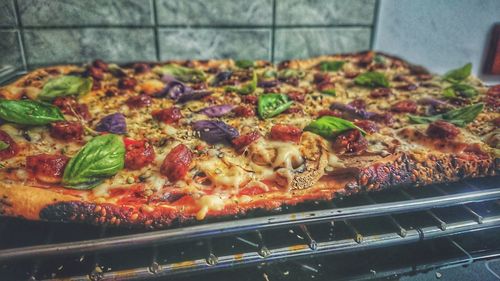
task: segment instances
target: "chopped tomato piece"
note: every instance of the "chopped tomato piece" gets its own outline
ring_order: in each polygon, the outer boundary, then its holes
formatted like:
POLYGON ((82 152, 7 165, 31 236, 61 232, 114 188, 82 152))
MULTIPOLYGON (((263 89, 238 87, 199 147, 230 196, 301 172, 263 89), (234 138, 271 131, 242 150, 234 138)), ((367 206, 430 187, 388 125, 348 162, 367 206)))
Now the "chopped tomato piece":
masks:
POLYGON ((248 117, 255 116, 255 109, 251 107, 247 106, 239 106, 235 108, 234 107, 233 111, 237 117, 248 117))
POLYGON ((0 141, 6 142, 5 143, 9 146, 0 151, 0 160, 5 160, 13 157, 18 154, 19 150, 18 146, 12 138, 4 131, 0 130, 0 141))
POLYGON ((302 134, 302 130, 300 128, 290 125, 283 125, 277 124, 279 125, 274 125, 271 129, 271 139, 282 141, 288 141, 296 143, 298 143, 302 134))
POLYGON ((169 124, 175 123, 181 119, 182 115, 180 109, 176 107, 172 107, 166 109, 156 110, 152 112, 152 116, 159 121, 169 124))
POLYGON ((239 137, 233 139, 232 142, 234 146, 237 151, 240 151, 245 147, 249 145, 256 140, 260 138, 260 134, 256 131, 254 131, 247 134, 239 136, 239 137))
POLYGON ((143 140, 138 141, 125 138, 124 142, 126 147, 125 162, 125 167, 131 170, 137 170, 142 168, 153 162, 155 159, 155 153, 152 145, 147 142, 143 140))

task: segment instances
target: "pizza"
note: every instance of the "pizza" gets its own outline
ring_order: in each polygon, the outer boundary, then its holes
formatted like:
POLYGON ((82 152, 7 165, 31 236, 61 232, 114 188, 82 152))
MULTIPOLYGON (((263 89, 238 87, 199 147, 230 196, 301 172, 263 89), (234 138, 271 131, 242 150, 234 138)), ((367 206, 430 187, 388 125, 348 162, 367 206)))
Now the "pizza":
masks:
POLYGON ((73 222, 154 229, 165 228, 176 224, 245 214, 254 210, 278 210, 284 206, 407 185, 420 186, 469 178, 497 175, 499 171, 500 125, 500 85, 488 87, 471 75, 471 65, 467 64, 440 76, 396 57, 370 52, 322 56, 308 59, 284 61, 276 65, 266 61, 202 60, 133 63, 120 65, 97 60, 85 65, 61 65, 36 69, 0 89, 0 215, 35 220, 73 222))

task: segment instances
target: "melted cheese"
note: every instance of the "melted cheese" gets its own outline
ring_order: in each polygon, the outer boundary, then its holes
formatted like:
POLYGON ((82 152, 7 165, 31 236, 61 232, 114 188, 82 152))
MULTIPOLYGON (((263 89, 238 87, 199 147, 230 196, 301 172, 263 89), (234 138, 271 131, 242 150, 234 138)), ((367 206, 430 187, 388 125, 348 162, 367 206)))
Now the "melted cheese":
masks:
POLYGON ((261 164, 266 164, 275 169, 280 168, 284 168, 292 170, 296 167, 303 163, 302 154, 298 145, 288 142, 271 141, 260 139, 248 147, 248 151, 250 152, 249 158, 252 160, 258 159, 265 162, 261 164))
POLYGON ((199 221, 200 220, 204 219, 209 210, 219 211, 223 209, 225 204, 224 205, 224 200, 220 197, 216 195, 203 195, 197 202, 198 206, 200 206, 200 210, 197 212, 196 217, 199 221))
POLYGON ((248 173, 240 167, 236 165, 232 164, 227 164, 220 159, 215 157, 209 159, 204 161, 199 161, 197 164, 198 169, 204 172, 216 187, 217 186, 231 187, 237 189, 243 184, 250 180, 248 173))

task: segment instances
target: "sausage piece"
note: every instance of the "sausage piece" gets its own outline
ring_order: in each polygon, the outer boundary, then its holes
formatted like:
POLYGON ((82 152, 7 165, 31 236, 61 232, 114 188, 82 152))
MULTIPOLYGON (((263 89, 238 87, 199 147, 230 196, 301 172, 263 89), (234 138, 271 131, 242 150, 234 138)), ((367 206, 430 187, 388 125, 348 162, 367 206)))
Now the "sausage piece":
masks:
POLYGON ((366 139, 362 135, 358 129, 352 129, 340 134, 336 138, 333 143, 333 147, 336 152, 342 154, 346 153, 351 154, 359 154, 365 151, 368 147, 368 143, 366 139))
POLYGON ((70 141, 81 140, 84 132, 83 127, 79 122, 73 122, 61 121, 59 122, 51 123, 50 134, 53 138, 66 141, 70 141))
POLYGON ((450 123, 446 122, 442 120, 437 120, 430 124, 429 125, 426 131, 426 133, 429 137, 433 138, 448 139, 452 139, 456 137, 460 132, 460 130, 454 125, 450 123))
POLYGON ((184 178, 188 171, 190 167, 193 157, 192 153, 187 146, 183 144, 179 144, 170 151, 165 158, 161 166, 160 170, 161 174, 166 175, 170 182, 175 182, 179 180, 184 178))
POLYGON ((69 158, 63 155, 39 154, 41 155, 28 156, 26 159, 26 166, 27 170, 31 172, 35 179, 42 182, 52 184, 56 184, 61 182, 64 172, 64 170, 69 160, 69 158))

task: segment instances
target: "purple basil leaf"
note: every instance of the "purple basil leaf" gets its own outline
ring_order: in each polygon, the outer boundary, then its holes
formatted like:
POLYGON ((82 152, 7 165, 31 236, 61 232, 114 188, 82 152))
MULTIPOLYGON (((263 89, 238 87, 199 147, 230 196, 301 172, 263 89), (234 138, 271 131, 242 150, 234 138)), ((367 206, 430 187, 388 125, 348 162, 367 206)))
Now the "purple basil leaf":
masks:
POLYGON ((223 82, 231 78, 232 74, 232 71, 222 71, 218 73, 217 74, 214 78, 213 82, 212 83, 213 86, 218 86, 223 82))
POLYGON ((165 87, 161 92, 156 95, 156 97, 164 97, 166 96, 174 100, 174 101, 178 101, 183 95, 189 94, 192 90, 191 88, 187 86, 183 83, 178 80, 173 76, 169 75, 163 75, 161 79, 162 81, 166 82, 166 86, 165 87))
POLYGON ((191 91, 191 89, 181 82, 175 80, 168 83, 165 89, 166 95, 170 98, 176 101, 180 99, 183 95, 188 95, 191 91))
POLYGON ((202 113, 210 117, 220 117, 225 115, 231 111, 234 107, 235 106, 231 105, 225 104, 227 105, 218 105, 207 107, 199 111, 199 113, 202 113))
POLYGON ((446 112, 447 111, 454 108, 452 105, 444 101, 438 100, 440 99, 430 98, 422 98, 418 100, 418 103, 424 105, 428 105, 427 112, 430 115, 434 115, 446 112))
POLYGON ((96 126, 95 130, 101 132, 107 132, 115 134, 125 134, 127 131, 126 124, 126 120, 124 115, 120 113, 116 113, 103 117, 96 126))
POLYGON ((330 109, 334 110, 335 109, 339 110, 345 113, 350 117, 353 118, 368 119, 374 116, 377 113, 367 111, 363 109, 358 109, 354 107, 353 106, 335 102, 330 107, 330 109))
POLYGON ((236 128, 232 127, 221 121, 213 120, 202 120, 198 121, 192 123, 193 130, 197 131, 200 135, 201 139, 209 143, 227 142, 240 135, 236 128))
POLYGON ((167 82, 166 86, 157 97, 162 97, 166 96, 176 102, 181 103, 191 100, 195 100, 200 99, 213 93, 207 90, 193 90, 192 88, 177 80, 172 76, 168 75, 164 75, 162 78, 163 81, 167 82))
POLYGON ((269 88, 276 87, 279 83, 279 81, 277 80, 266 80, 260 81, 259 79, 258 83, 258 87, 265 88, 269 88))
POLYGON ((207 90, 192 90, 191 88, 187 88, 190 90, 186 92, 177 99, 177 103, 178 102, 182 103, 190 100, 197 100, 209 95, 210 95, 214 92, 207 90))

